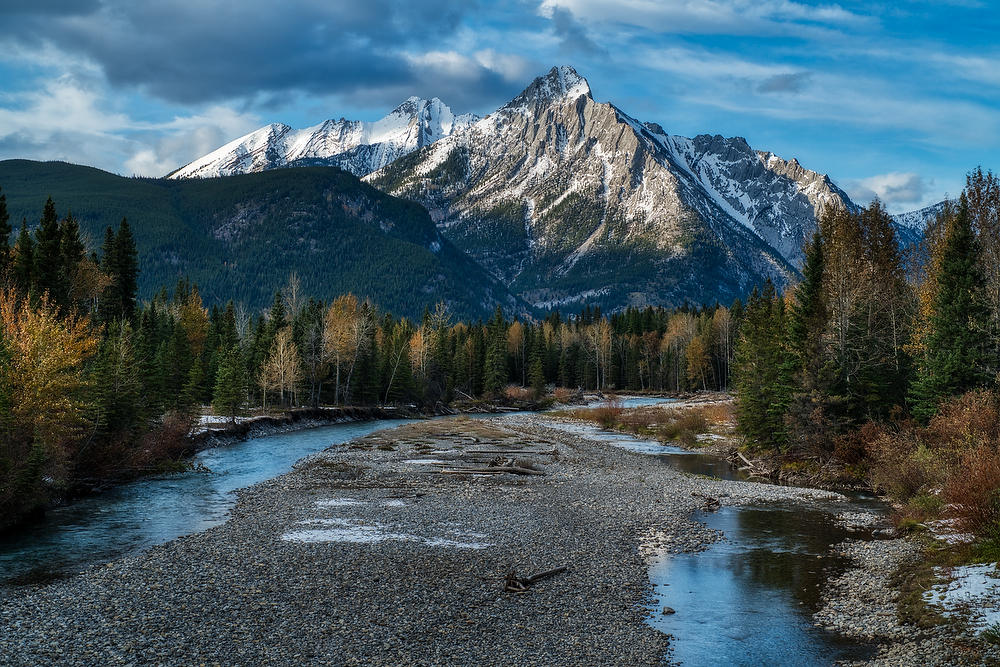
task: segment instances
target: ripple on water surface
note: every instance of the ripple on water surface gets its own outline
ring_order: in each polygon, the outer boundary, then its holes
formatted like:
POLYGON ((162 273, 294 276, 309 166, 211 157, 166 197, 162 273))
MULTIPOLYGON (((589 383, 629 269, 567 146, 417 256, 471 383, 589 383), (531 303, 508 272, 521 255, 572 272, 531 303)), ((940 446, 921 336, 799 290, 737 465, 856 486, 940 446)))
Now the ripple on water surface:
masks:
POLYGON ((649 567, 657 601, 650 624, 673 636, 671 658, 683 665, 820 665, 872 655, 873 648, 860 645, 813 626, 812 614, 819 609, 822 583, 845 570, 849 562, 830 549, 848 537, 859 537, 836 524, 832 513, 795 504, 745 507, 725 507, 714 513, 698 514, 696 518, 726 535, 724 539, 700 553, 657 556, 649 567), (662 607, 672 607, 677 613, 661 616, 662 607))

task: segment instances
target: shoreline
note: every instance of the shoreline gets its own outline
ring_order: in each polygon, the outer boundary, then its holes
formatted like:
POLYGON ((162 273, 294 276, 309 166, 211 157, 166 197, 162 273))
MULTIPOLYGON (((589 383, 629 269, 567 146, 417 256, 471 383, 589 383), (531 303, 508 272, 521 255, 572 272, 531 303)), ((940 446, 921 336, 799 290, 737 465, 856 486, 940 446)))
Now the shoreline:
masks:
MULTIPOLYGON (((652 554, 698 552, 724 537, 696 519, 708 496, 723 505, 743 506, 785 501, 808 503, 847 501, 841 494, 818 489, 696 477, 665 466, 654 458, 560 429, 560 420, 537 414, 510 414, 475 420, 463 417, 415 422, 380 431, 302 458, 289 473, 238 491, 238 501, 224 524, 85 571, 77 577, 25 590, 24 597, 0 601, 0 655, 16 656, 11 665, 54 661, 66 664, 185 664, 195 661, 250 664, 458 664, 474 661, 506 664, 669 663, 670 638, 646 624, 654 598, 648 567, 652 554), (543 474, 442 474, 442 469, 485 465, 495 457, 543 474), (519 594, 504 592, 504 579, 511 570, 521 577, 560 567, 569 568, 519 594)), ((850 540, 842 546, 855 564, 823 588, 823 606, 813 617, 816 624, 858 641, 879 643, 876 658, 862 664, 962 664, 945 630, 914 631, 897 623, 891 571, 913 554, 912 541, 896 538, 871 542, 850 540)))
POLYGON ((827 491, 699 479, 664 466, 653 458, 568 434, 537 415, 511 415, 480 420, 458 418, 414 423, 376 433, 301 459, 290 473, 242 490, 227 523, 89 570, 75 578, 36 588, 0 606, 0 654, 18 656, 15 662, 182 664, 194 661, 281 664, 457 664, 462 662, 572 664, 603 662, 663 664, 670 639, 645 623, 652 597, 647 558, 651 550, 698 551, 720 537, 692 518, 703 502, 700 493, 718 493, 727 504, 836 498, 827 491), (481 450, 510 450, 509 457, 537 469, 542 475, 441 474, 436 460, 452 466, 489 458, 481 450), (520 594, 503 592, 504 580, 511 568, 521 577, 564 565, 569 568, 520 594))

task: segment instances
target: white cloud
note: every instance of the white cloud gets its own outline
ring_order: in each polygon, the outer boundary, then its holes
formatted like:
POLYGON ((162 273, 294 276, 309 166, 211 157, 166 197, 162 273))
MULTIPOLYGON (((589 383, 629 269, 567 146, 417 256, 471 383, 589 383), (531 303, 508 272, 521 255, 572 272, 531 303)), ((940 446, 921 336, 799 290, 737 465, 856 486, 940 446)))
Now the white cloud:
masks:
POLYGON ((107 101, 112 97, 101 82, 83 77, 64 75, 40 85, 39 89, 24 92, 0 94, 0 158, 20 158, 46 160, 63 160, 95 166, 112 172, 148 176, 160 176, 217 147, 226 141, 258 127, 261 123, 255 116, 237 112, 222 106, 214 106, 190 116, 177 116, 164 122, 137 120, 113 108, 107 101))
POLYGON ((500 53, 492 49, 485 49, 474 52, 474 59, 483 67, 499 74, 509 81, 526 81, 533 76, 538 68, 533 62, 516 54, 500 53))
POLYGON ((872 22, 869 17, 850 12, 835 4, 813 6, 789 0, 544 0, 539 7, 539 14, 551 18, 557 9, 569 10, 575 17, 592 22, 596 21, 622 23, 659 32, 748 35, 771 34, 819 35, 832 28, 872 22))
POLYGON ((890 211, 899 212, 916 209, 934 203, 935 196, 930 194, 934 183, 917 173, 911 172, 890 172, 846 183, 846 190, 853 200, 862 205, 866 205, 877 197, 884 203, 890 211))

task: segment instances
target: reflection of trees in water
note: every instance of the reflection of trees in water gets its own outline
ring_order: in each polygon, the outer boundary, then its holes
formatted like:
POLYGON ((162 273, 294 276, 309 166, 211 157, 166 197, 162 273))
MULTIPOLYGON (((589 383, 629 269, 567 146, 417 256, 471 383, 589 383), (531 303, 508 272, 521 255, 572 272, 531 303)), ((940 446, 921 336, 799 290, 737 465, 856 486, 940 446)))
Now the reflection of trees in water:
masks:
POLYGON ((846 570, 849 563, 847 558, 831 554, 831 547, 847 538, 848 532, 837 526, 831 514, 799 507, 783 509, 751 507, 728 511, 719 516, 720 522, 708 520, 710 526, 725 531, 728 538, 740 546, 739 550, 730 555, 729 567, 735 578, 746 581, 751 585, 789 592, 795 599, 814 611, 819 608, 821 588, 826 580, 846 570))
POLYGON ((747 477, 725 461, 725 460, 715 456, 699 454, 676 454, 667 457, 669 466, 682 472, 709 476, 729 480, 743 480, 747 477))

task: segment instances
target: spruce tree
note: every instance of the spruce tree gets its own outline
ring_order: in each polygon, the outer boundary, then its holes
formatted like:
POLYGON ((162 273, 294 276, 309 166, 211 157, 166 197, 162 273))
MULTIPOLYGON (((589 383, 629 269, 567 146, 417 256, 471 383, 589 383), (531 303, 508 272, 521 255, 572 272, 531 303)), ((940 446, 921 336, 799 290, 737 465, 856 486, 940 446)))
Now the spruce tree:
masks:
POLYGON ((106 336, 101 344, 95 364, 94 389, 99 417, 98 422, 99 431, 104 437, 132 441, 143 429, 143 384, 141 374, 141 367, 136 358, 133 331, 128 323, 118 322, 111 325, 106 336))
POLYGON ((101 247, 101 258, 99 266, 110 282, 101 294, 98 306, 98 319, 106 324, 114 321, 120 311, 119 293, 115 284, 116 277, 115 256, 115 235, 113 230, 109 225, 105 230, 104 240, 101 247))
POLYGON ((9 223, 10 218, 7 208, 6 197, 0 189, 0 285, 6 282, 11 262, 10 235, 13 229, 9 223))
POLYGON ((768 280, 762 293, 754 290, 746 309, 734 358, 733 373, 740 432, 755 446, 782 450, 787 442, 785 415, 790 400, 791 384, 787 352, 785 348, 785 322, 783 302, 776 294, 772 283, 768 280))
POLYGON ((86 248, 80 236, 80 228, 78 223, 71 213, 68 213, 66 218, 62 220, 60 231, 61 238, 60 242, 63 268, 67 275, 73 275, 77 270, 79 263, 83 261, 86 255, 86 248))
POLYGON ((40 225, 35 234, 36 243, 33 272, 34 283, 39 295, 48 293, 50 302, 61 306, 64 302, 65 277, 63 272, 64 266, 62 259, 62 235, 53 200, 49 197, 45 205, 40 225))
POLYGON ((32 289, 34 272, 34 242, 31 235, 28 231, 26 220, 22 219, 20 231, 15 247, 14 257, 11 268, 13 287, 23 296, 27 296, 32 289))
POLYGON ((816 231, 806 247, 802 282, 795 288, 794 295, 788 318, 788 337, 790 350, 794 358, 797 373, 805 373, 822 361, 822 337, 826 324, 828 313, 823 289, 824 271, 824 246, 820 232, 816 231))
POLYGON ((223 350, 219 363, 215 381, 212 402, 213 409, 216 413, 229 417, 231 421, 235 421, 235 417, 240 413, 246 394, 244 367, 237 348, 233 345, 223 350))
POLYGON ((114 240, 114 271, 115 287, 117 292, 116 305, 119 309, 117 316, 130 321, 134 319, 138 289, 137 283, 139 270, 138 255, 134 239, 127 219, 123 217, 114 240))
POLYGON ((491 396, 499 396, 502 392, 507 383, 508 376, 507 367, 507 327, 501 311, 498 305, 487 331, 487 347, 485 356, 484 383, 484 392, 491 396))
POLYGON ((537 400, 541 399, 545 393, 545 379, 544 368, 541 355, 537 353, 530 358, 528 376, 534 398, 537 400))
POLYGON ((981 248, 971 224, 967 202, 963 193, 956 215, 948 222, 939 270, 935 277, 936 289, 931 309, 925 354, 911 390, 912 413, 924 422, 934 415, 943 399, 960 394, 983 383, 987 353, 984 346, 988 312, 984 296, 985 281, 979 264, 981 248))
POLYGON ((83 303, 74 303, 73 295, 78 281, 80 266, 86 257, 86 248, 81 238, 79 225, 70 212, 61 222, 60 227, 61 242, 60 242, 63 285, 64 306, 74 309, 85 307, 83 303))

